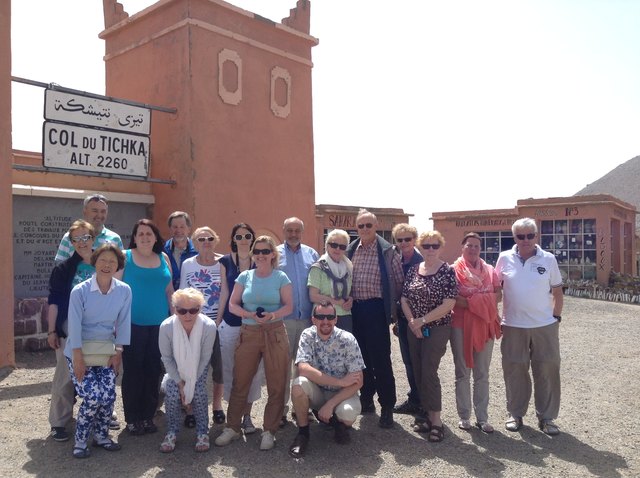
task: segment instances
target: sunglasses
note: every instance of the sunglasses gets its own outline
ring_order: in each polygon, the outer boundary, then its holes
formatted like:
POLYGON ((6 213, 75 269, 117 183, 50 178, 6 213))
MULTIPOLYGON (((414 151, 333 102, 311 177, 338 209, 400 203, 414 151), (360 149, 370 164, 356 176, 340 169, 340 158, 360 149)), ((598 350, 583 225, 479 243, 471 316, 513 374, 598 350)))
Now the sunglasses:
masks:
POLYGON ((94 238, 93 237, 93 236, 89 234, 86 234, 81 236, 75 237, 71 237, 71 241, 74 243, 80 243, 78 242, 86 243, 94 238))
POLYGON ((337 319, 337 316, 333 315, 325 314, 317 314, 313 316, 315 317, 314 318, 321 321, 324 320, 333 321, 331 320, 337 319))
POLYGON ((399 244, 404 242, 408 242, 407 243, 413 240, 415 238, 411 237, 408 237, 404 238, 396 238, 396 242, 399 244))
POLYGON ((176 313, 180 315, 185 315, 188 313, 192 315, 193 315, 197 314, 200 310, 200 308, 199 307, 187 309, 185 308, 176 307, 176 313))
POLYGON ((425 250, 432 249, 437 250, 440 248, 440 244, 430 244, 424 243, 426 244, 421 244, 421 248, 425 250))
POLYGON ((96 201, 107 202, 107 198, 103 195, 99 194, 95 194, 87 198, 89 203, 91 201, 96 201))
POLYGON ((521 240, 525 240, 525 238, 529 240, 535 239, 536 235, 535 233, 529 233, 527 234, 516 234, 517 239, 521 240))
POLYGON ((204 242, 209 241, 207 242, 212 242, 216 239, 215 238, 211 236, 206 236, 208 237, 198 237, 197 240, 199 242, 204 242))
POLYGON ((243 240, 241 239, 250 240, 254 237, 253 236, 251 233, 247 233, 243 235, 241 234, 237 234, 233 237, 237 241, 243 240))
POLYGON ((260 249, 254 248, 253 253, 255 255, 268 255, 273 252, 272 251, 271 249, 260 249))
POLYGON ((373 226, 373 224, 371 223, 366 223, 364 224, 359 224, 357 225, 358 229, 364 229, 366 227, 367 229, 371 229, 373 226))
POLYGON ((339 249, 343 251, 344 251, 347 249, 347 245, 337 243, 333 242, 329 242, 331 243, 328 243, 328 246, 334 249, 339 249))

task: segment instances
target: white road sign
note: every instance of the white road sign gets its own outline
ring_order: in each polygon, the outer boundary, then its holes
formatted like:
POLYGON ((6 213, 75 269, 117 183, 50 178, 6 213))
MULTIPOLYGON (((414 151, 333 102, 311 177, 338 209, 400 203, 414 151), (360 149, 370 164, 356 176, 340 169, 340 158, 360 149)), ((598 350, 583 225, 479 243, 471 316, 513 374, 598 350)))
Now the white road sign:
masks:
POLYGON ((124 175, 148 177, 149 169, 149 137, 69 125, 52 122, 45 122, 43 126, 43 162, 46 167, 67 169, 124 175))
POLYGON ((45 107, 44 116, 45 120, 50 120, 109 129, 135 134, 150 135, 151 114, 150 109, 121 103, 104 99, 68 93, 56 90, 45 89, 45 107))

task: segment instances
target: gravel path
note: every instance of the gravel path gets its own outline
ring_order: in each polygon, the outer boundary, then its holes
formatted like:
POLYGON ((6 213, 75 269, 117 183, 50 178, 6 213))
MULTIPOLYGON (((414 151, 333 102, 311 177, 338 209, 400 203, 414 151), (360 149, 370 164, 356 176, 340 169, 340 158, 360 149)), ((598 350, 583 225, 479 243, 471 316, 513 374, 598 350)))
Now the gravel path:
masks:
MULTIPOLYGON (((522 431, 514 434, 504 431, 504 388, 501 371, 499 345, 493 351, 490 416, 497 431, 491 435, 484 435, 477 430, 466 432, 458 429, 453 388, 453 366, 450 350, 444 358, 440 373, 443 387, 443 418, 446 428, 445 442, 433 445, 411 430, 412 417, 397 414, 395 429, 383 430, 377 426, 377 416, 363 416, 356 423, 351 446, 338 446, 332 441, 332 432, 313 424, 311 446, 306 458, 296 461, 287 456, 287 449, 297 430, 291 423, 278 435, 276 448, 268 452, 259 452, 259 433, 249 436, 246 443, 236 442, 225 448, 213 448, 209 453, 197 454, 193 451, 194 431, 186 430, 179 437, 177 450, 169 456, 157 452, 164 428, 164 419, 159 417, 160 434, 132 437, 121 431, 116 434, 124 449, 116 454, 96 449, 88 460, 78 460, 71 457, 72 442, 57 443, 48 438, 48 414, 50 385, 55 357, 53 353, 19 354, 17 370, 0 370, 0 476, 84 477, 177 476, 251 477, 314 476, 341 477, 367 476, 390 477, 456 476, 571 477, 640 477, 640 425, 638 419, 638 406, 640 402, 640 307, 629 305, 566 297, 561 333, 563 395, 560 416, 557 422, 563 431, 560 436, 551 439, 537 430, 534 412, 530 409, 522 431)), ((406 384, 398 347, 394 340, 393 351, 399 400, 404 400, 406 384)), ((260 425, 263 402, 254 407, 254 421, 260 425)), ((221 427, 214 427, 211 436, 216 437, 221 427)), ((118 412, 122 417, 121 400, 117 399, 118 412)))

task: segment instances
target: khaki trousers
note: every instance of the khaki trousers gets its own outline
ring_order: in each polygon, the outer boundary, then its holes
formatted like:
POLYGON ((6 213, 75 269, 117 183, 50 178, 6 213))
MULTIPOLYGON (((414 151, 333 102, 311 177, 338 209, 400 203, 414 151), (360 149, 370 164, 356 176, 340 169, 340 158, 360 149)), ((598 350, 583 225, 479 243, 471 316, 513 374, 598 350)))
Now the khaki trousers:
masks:
POLYGON ((289 358, 289 343, 285 327, 282 321, 263 325, 242 325, 239 342, 235 354, 235 363, 232 388, 228 410, 227 426, 240 433, 242 416, 245 407, 251 384, 256 373, 261 359, 263 358, 268 398, 264 412, 263 429, 272 433, 277 432, 284 409, 284 399, 287 380, 287 369, 290 365, 289 358))
POLYGON ((542 419, 556 419, 559 412, 561 391, 560 376, 559 322, 547 326, 529 329, 503 326, 503 334, 501 346, 503 371, 504 377, 508 412, 515 417, 522 417, 526 415, 532 391, 532 383, 529 370, 531 366, 534 388, 534 399, 537 418, 542 419))
POLYGON ((52 382, 51 398, 49 416, 50 427, 65 427, 71 419, 73 415, 74 397, 75 395, 74 386, 72 382, 66 359, 63 353, 67 339, 59 338, 60 347, 55 350, 56 358, 56 365, 52 382))

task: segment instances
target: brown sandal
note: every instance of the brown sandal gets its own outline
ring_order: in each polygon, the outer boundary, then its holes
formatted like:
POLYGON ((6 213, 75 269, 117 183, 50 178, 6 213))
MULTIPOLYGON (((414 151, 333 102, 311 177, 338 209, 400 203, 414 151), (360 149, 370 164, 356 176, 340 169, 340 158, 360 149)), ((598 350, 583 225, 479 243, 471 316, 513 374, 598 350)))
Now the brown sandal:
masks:
POLYGON ((439 442, 443 441, 444 437, 444 430, 443 426, 440 426, 432 425, 430 431, 429 430, 428 441, 431 442, 439 442))

